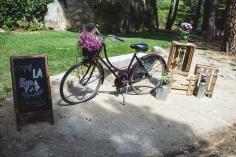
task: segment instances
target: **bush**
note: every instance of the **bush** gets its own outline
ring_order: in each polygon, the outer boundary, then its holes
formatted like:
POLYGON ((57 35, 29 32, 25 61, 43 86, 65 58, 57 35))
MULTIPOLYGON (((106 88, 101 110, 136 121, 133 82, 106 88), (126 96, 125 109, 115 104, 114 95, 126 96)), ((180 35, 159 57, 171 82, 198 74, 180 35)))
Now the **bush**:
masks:
POLYGON ((43 23, 44 17, 47 11, 47 5, 48 3, 54 1, 52 0, 0 0, 0 27, 7 29, 13 30, 18 28, 28 30, 35 30, 42 29, 43 27, 43 23))

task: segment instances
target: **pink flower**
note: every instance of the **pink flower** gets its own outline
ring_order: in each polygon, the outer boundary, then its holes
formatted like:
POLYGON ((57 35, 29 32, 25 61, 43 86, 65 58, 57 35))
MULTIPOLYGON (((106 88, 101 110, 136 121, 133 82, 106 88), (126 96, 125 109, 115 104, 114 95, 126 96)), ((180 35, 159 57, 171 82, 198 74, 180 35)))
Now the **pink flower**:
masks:
POLYGON ((207 73, 202 73, 201 76, 201 80, 202 82, 206 82, 208 80, 209 76, 209 74, 207 73))
POLYGON ((185 31, 188 31, 192 29, 193 28, 191 23, 183 22, 185 23, 181 23, 181 29, 185 31))
POLYGON ((102 42, 95 34, 88 32, 82 32, 79 36, 79 44, 81 48, 85 48, 89 51, 91 52, 98 51, 102 49, 102 42))

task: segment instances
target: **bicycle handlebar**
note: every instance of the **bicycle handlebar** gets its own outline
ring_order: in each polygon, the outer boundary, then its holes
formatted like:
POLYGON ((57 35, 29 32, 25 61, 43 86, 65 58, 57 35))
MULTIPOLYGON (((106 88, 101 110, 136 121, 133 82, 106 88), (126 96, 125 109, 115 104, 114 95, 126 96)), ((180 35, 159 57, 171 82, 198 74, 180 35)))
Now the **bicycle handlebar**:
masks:
POLYGON ((100 33, 99 29, 99 25, 97 23, 95 26, 95 30, 98 35, 99 35, 104 39, 110 37, 115 38, 115 39, 120 41, 123 42, 124 42, 124 40, 114 35, 108 35, 106 36, 100 33))
POLYGON ((124 42, 124 40, 116 36, 112 35, 107 35, 107 37, 111 37, 116 39, 117 40, 122 41, 120 42, 124 42))

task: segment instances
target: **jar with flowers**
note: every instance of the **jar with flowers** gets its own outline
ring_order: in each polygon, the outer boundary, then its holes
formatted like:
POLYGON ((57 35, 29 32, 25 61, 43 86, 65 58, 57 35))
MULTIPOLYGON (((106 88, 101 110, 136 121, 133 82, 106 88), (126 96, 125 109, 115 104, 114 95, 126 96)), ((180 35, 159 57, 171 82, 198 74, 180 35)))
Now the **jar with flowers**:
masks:
POLYGON ((202 73, 201 76, 198 88, 197 96, 198 98, 202 98, 205 96, 206 84, 207 80, 208 82, 209 77, 208 73, 202 73))
POLYGON ((187 43, 189 39, 189 36, 190 32, 192 29, 193 28, 191 23, 185 22, 183 23, 181 23, 181 25, 179 29, 180 30, 181 38, 180 37, 181 42, 187 43))
POLYGON ((166 101, 168 96, 169 90, 169 84, 171 80, 171 74, 169 73, 165 73, 161 78, 159 84, 156 89, 156 98, 161 101, 166 101))

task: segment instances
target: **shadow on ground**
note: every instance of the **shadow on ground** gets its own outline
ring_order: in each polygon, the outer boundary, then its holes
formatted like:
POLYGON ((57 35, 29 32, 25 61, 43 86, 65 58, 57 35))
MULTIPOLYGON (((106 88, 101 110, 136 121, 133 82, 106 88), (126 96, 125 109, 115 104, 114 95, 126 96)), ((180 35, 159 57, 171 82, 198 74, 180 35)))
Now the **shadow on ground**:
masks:
POLYGON ((100 157, 109 156, 114 157, 125 156, 129 157, 133 156, 137 157, 146 156, 174 156, 182 154, 186 151, 191 152, 195 151, 198 147, 198 142, 202 140, 196 137, 189 126, 153 113, 151 108, 147 106, 138 106, 134 103, 128 103, 125 105, 121 105, 120 100, 108 94, 104 95, 100 94, 89 102, 73 106, 60 106, 56 103, 61 101, 57 89, 54 89, 53 102, 55 125, 53 126, 46 122, 35 122, 24 126, 21 132, 16 132, 15 118, 12 99, 2 102, 0 108, 0 157, 6 157, 50 156, 72 156, 70 157, 84 156, 89 157, 93 156, 100 157))

